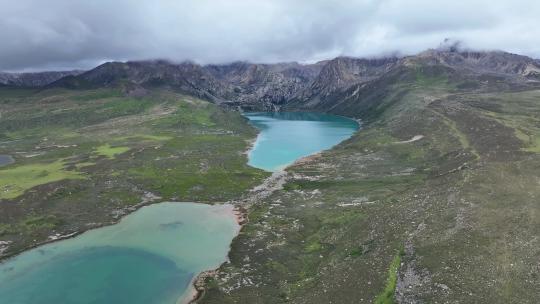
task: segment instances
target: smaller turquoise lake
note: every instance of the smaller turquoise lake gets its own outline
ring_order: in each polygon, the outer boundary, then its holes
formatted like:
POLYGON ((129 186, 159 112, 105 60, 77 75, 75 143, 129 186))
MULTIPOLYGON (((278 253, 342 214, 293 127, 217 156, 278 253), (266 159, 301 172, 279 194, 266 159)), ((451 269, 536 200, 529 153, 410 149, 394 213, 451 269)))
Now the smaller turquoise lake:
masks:
POLYGON ((122 219, 118 224, 89 231, 74 238, 41 246, 23 253, 0 264, 0 304, 95 304, 100 303, 131 304, 172 304, 186 302, 192 295, 191 281, 202 271, 216 268, 226 259, 230 244, 239 229, 231 205, 209 205, 189 203, 161 203, 142 208, 122 219))
POLYGON ((319 113, 305 112, 258 112, 244 114, 260 132, 253 148, 249 153, 249 165, 268 171, 276 171, 284 168, 298 159, 330 148, 353 135, 359 128, 359 124, 354 120, 345 117, 319 113))

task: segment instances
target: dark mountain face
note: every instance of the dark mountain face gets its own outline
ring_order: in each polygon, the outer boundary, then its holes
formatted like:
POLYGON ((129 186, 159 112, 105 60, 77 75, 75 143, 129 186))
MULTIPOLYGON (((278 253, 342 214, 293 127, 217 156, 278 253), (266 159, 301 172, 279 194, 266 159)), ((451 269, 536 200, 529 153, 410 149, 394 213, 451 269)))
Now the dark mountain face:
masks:
POLYGON ((50 85, 53 86, 62 86, 72 88, 97 88, 107 86, 120 86, 126 90, 132 90, 140 87, 149 86, 165 86, 181 92, 214 101, 219 101, 233 96, 230 93, 229 86, 216 79, 207 71, 199 65, 189 62, 178 64, 174 64, 164 61, 141 61, 139 62, 114 62, 106 63, 94 69, 74 77, 66 77, 50 85))
POLYGON ((61 79, 50 85, 72 88, 97 88, 105 86, 121 86, 130 90, 137 87, 162 86, 184 93, 230 105, 269 109, 274 109, 274 106, 285 103, 310 85, 319 74, 322 67, 322 64, 302 65, 295 63, 267 64, 255 64, 240 62, 223 65, 211 65, 203 66, 189 62, 177 64, 164 61, 114 62, 104 64, 92 70, 76 76, 61 79))
POLYGON ((165 61, 111 62, 79 75, 69 75, 49 85, 73 88, 97 88, 105 86, 120 86, 128 92, 140 88, 161 86, 181 92, 210 100, 217 103, 257 110, 274 110, 293 104, 298 108, 325 110, 344 107, 344 102, 364 98, 366 94, 375 98, 377 94, 371 94, 367 92, 390 82, 400 77, 413 78, 419 68, 423 72, 448 77, 459 78, 465 88, 468 80, 475 79, 474 83, 485 83, 486 87, 500 79, 504 79, 506 83, 517 86, 540 80, 540 61, 523 56, 502 52, 480 52, 437 49, 425 51, 417 55, 401 58, 394 57, 371 59, 341 57, 312 64, 285 63, 273 64, 257 64, 242 62, 220 65, 208 65, 204 66, 189 62, 176 64, 165 61))
POLYGON ((242 62, 238 62, 227 65, 210 65, 205 67, 214 77, 225 83, 231 85, 235 96, 233 103, 238 105, 255 104, 261 103, 266 106, 281 105, 294 97, 296 93, 306 89, 314 80, 320 72, 322 66, 318 64, 308 65, 301 65, 297 63, 263 64, 254 64, 242 62))
POLYGON ((398 62, 398 58, 363 59, 361 58, 339 57, 325 63, 320 72, 312 83, 305 89, 295 96, 295 100, 305 104, 310 104, 315 106, 321 103, 325 103, 354 85, 368 82, 377 78, 386 73, 396 66, 398 62))
POLYGON ((81 71, 76 70, 72 71, 49 72, 27 73, 0 73, 0 84, 12 86, 27 87, 39 87, 47 85, 60 79, 67 76, 77 75, 83 72, 81 71))
POLYGON ((310 87, 311 93, 322 94, 327 94, 337 90, 346 88, 352 85, 372 80, 387 72, 395 66, 398 61, 398 58, 365 59, 345 57, 339 57, 329 61, 325 64, 317 77, 310 87))

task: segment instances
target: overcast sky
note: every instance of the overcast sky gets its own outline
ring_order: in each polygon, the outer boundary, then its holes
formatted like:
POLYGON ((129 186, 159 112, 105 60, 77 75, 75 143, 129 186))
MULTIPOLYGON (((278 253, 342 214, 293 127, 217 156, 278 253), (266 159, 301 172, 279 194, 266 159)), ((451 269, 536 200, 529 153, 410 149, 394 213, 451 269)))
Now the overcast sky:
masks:
POLYGON ((540 58, 540 0, 524 0, 347 0, 341 1, 293 0, 0 0, 0 70, 11 71, 90 68, 105 61, 118 60, 166 59, 176 61, 191 60, 201 63, 220 63, 238 60, 261 62, 294 61, 309 62, 342 55, 357 56, 377 56, 394 53, 411 54, 432 47, 436 47, 446 38, 461 40, 467 47, 479 49, 499 49, 540 58))

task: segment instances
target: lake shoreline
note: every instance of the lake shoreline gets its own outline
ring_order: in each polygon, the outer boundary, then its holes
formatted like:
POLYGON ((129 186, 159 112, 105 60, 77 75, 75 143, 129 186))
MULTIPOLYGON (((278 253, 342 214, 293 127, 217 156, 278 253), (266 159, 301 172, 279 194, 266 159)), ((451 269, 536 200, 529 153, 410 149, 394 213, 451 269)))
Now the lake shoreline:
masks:
POLYGON ((259 133, 253 145, 248 151, 248 165, 270 172, 282 170, 291 165, 300 158, 329 149, 352 136, 362 126, 357 120, 342 116, 324 113, 304 112, 251 112, 242 114, 250 120, 250 124, 258 129, 259 133))
MULTIPOLYGON (((129 208, 126 213, 113 221, 108 223, 102 223, 99 225, 83 230, 76 231, 71 233, 59 236, 57 238, 38 243, 32 246, 20 251, 0 258, 0 265, 1 265, 22 254, 33 249, 49 244, 77 237, 86 232, 101 228, 118 224, 126 217, 144 207, 168 202, 166 201, 153 201, 149 202, 143 202, 129 208)), ((223 264, 227 263, 229 254, 231 252, 232 240, 226 255, 226 260, 215 268, 207 270, 201 272, 193 278, 190 284, 190 288, 187 292, 187 296, 179 301, 179 304, 191 304, 202 298, 206 289, 205 279, 216 275, 223 264)), ((244 225, 248 222, 248 210, 244 207, 230 202, 224 203, 215 203, 213 204, 201 202, 189 202, 197 204, 214 206, 223 205, 228 205, 232 206, 231 213, 238 225, 233 241, 239 234, 244 225)), ((261 186, 259 185, 253 189, 255 189, 261 186)))
POLYGON ((244 226, 248 221, 247 214, 248 216, 248 210, 241 206, 236 205, 228 203, 233 206, 232 213, 239 227, 229 246, 229 249, 226 256, 226 260, 217 267, 213 269, 203 271, 193 278, 192 282, 190 283, 191 287, 187 297, 184 298, 179 304, 192 304, 196 303, 199 299, 203 298, 206 290, 206 279, 214 277, 219 273, 219 269, 229 260, 229 255, 232 250, 232 244, 241 231, 244 226))
POLYGON ((56 238, 37 243, 25 248, 25 249, 6 255, 0 257, 0 265, 6 262, 11 259, 16 257, 21 254, 30 250, 49 244, 69 239, 74 238, 86 232, 97 229, 118 224, 122 219, 137 211, 141 208, 147 206, 167 202, 165 201, 152 201, 148 202, 142 202, 136 205, 129 207, 125 209, 126 213, 114 220, 110 222, 106 223, 100 223, 87 229, 78 230, 71 233, 61 235, 56 238))
MULTIPOLYGON (((72 239, 86 232, 94 231, 100 228, 112 227, 122 222, 128 215, 132 215, 143 207, 162 204, 190 205, 207 206, 202 209, 208 211, 207 218, 221 218, 231 224, 231 240, 228 244, 228 248, 222 251, 223 256, 219 257, 215 260, 216 264, 209 266, 213 269, 217 269, 228 260, 228 256, 233 239, 238 235, 244 222, 245 209, 227 202, 221 202, 213 204, 208 204, 196 202, 183 202, 157 201, 155 202, 148 202, 139 205, 128 214, 124 215, 110 224, 104 224, 94 228, 76 232, 43 242, 31 248, 5 258, 0 263, 0 265, 5 265, 10 262, 18 256, 31 250, 57 241, 72 239)), ((192 298, 198 291, 194 289, 193 284, 198 277, 202 274, 212 270, 206 270, 201 272, 196 276, 183 288, 179 284, 178 289, 185 294, 178 301, 182 300, 182 303, 187 302, 191 294, 192 298)), ((198 209, 203 207, 195 207, 198 209)))

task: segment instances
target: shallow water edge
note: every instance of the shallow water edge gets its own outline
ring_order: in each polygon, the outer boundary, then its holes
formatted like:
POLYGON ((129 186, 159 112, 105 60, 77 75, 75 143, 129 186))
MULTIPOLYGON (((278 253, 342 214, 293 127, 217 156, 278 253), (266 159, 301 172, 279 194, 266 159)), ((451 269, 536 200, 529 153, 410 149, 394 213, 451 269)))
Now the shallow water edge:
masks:
POLYGON ((129 303, 153 303, 135 298, 128 293, 125 287, 148 281, 141 290, 137 290, 138 294, 162 303, 188 302, 192 294, 194 278, 202 271, 216 268, 226 261, 232 240, 239 233, 236 208, 229 204, 212 205, 192 203, 177 203, 165 202, 149 206, 122 218, 118 224, 90 230, 76 238, 45 245, 40 248, 24 252, 5 261, 0 266, 0 276, 6 284, 0 287, 5 301, 12 299, 19 303, 35 303, 30 300, 37 295, 42 299, 36 303, 47 303, 54 300, 61 302, 65 300, 71 303, 87 303, 93 300, 115 299, 122 301, 132 298, 129 303), (60 288, 66 284, 72 284, 71 289, 60 288), (77 267, 65 266, 73 264, 77 267), (72 278, 66 281, 65 277, 72 278))

